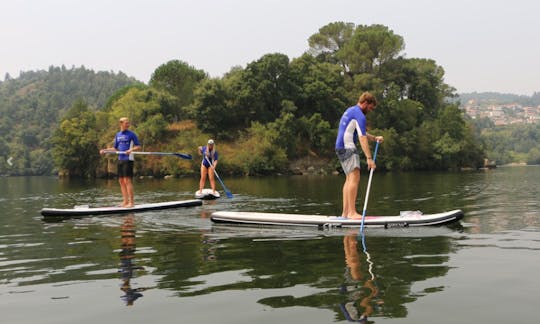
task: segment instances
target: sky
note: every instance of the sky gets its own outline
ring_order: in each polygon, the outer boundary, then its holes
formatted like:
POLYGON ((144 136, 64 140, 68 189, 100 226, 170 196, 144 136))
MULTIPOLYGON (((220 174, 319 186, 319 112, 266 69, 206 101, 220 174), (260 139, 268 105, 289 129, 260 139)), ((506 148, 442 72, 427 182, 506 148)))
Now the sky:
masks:
POLYGON ((171 60, 181 60, 213 77, 220 77, 234 66, 243 67, 269 53, 283 53, 291 59, 298 57, 308 50, 308 38, 328 23, 340 21, 362 25, 383 24, 405 40, 405 50, 401 54, 408 58, 423 58, 432 59, 445 70, 445 82, 456 89, 458 93, 491 91, 527 95, 540 91, 540 0, 455 0, 449 1, 419 0, 171 0, 8 0, 0 2, 0 81, 7 73, 16 78, 21 71, 47 70, 49 66, 84 67, 97 71, 121 72, 147 83, 156 68, 171 60))

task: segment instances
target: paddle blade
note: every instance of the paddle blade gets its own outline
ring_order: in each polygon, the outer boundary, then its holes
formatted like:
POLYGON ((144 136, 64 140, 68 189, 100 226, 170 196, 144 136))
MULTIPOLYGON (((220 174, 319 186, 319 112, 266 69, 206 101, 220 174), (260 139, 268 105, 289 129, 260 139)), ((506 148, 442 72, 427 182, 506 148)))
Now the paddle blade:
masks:
POLYGON ((228 191, 225 191, 226 194, 228 198, 232 199, 233 198, 233 194, 231 192, 227 190, 228 191))
POLYGON ((192 159, 192 155, 191 154, 181 153, 174 153, 172 154, 183 159, 191 160, 192 159))

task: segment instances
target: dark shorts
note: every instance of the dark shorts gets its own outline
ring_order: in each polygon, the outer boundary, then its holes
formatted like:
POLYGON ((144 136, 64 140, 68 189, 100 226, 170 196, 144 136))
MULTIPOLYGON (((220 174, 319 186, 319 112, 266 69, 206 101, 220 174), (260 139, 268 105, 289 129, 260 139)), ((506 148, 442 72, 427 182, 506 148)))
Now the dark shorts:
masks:
POLYGON ((118 177, 133 177, 134 161, 128 160, 118 160, 117 167, 118 177))
POLYGON ((336 149, 336 155, 337 155, 342 167, 344 172, 346 175, 353 171, 356 168, 360 168, 360 159, 359 154, 357 149, 356 148, 354 149, 336 149))

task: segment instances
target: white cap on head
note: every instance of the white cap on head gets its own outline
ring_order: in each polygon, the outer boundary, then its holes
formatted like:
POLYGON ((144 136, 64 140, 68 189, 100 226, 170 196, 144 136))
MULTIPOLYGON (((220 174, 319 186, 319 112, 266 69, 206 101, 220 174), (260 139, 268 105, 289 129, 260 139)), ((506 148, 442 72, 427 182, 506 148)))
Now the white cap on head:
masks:
POLYGON ((213 145, 214 144, 214 140, 213 139, 209 139, 208 141, 208 145, 209 144, 213 145))

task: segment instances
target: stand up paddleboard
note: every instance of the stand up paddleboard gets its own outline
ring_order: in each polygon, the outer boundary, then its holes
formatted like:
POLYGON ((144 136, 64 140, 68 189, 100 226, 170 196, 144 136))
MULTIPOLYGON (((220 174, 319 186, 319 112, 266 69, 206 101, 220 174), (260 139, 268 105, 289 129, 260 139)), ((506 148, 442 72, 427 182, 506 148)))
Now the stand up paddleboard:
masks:
POLYGON ((79 216, 113 214, 130 213, 173 208, 198 206, 202 205, 202 201, 197 199, 192 200, 174 201, 155 203, 140 204, 133 207, 89 207, 88 205, 80 206, 76 206, 73 208, 64 209, 58 208, 43 208, 40 213, 45 217, 49 217, 60 216, 62 217, 79 216))
POLYGON ((195 193, 195 198, 198 199, 206 199, 204 200, 215 199, 220 198, 220 193, 216 190, 214 193, 213 190, 209 188, 206 188, 202 190, 202 192, 198 190, 195 193))
MULTIPOLYGON (((333 216, 286 214, 271 213, 249 212, 223 211, 218 211, 211 214, 211 220, 216 223, 254 225, 270 225, 293 226, 314 226, 322 228, 327 227, 361 227, 361 219, 350 219, 333 216)), ((364 226, 371 227, 401 227, 418 226, 441 225, 456 222, 463 218, 463 212, 459 209, 445 212, 433 214, 424 214, 418 211, 411 211, 401 212, 399 216, 366 216, 364 222, 364 226)))

